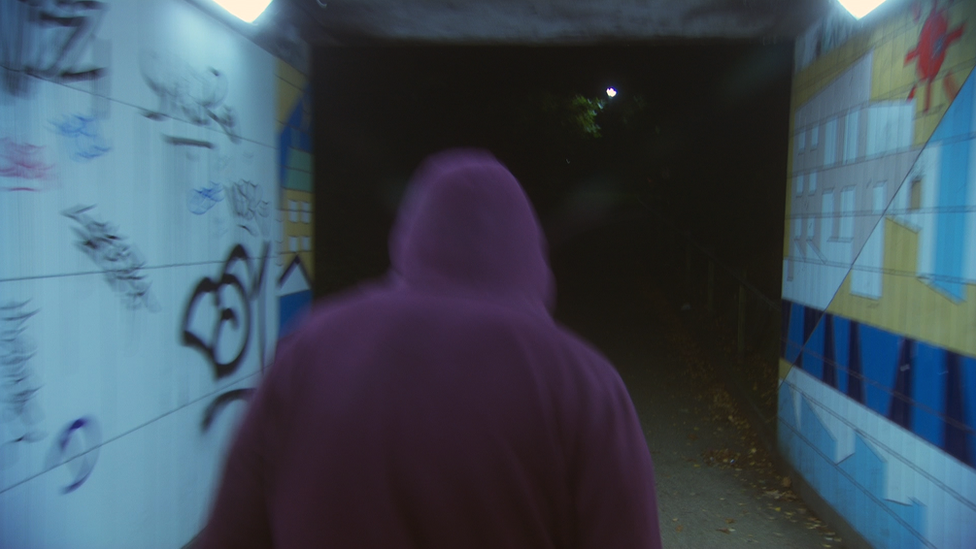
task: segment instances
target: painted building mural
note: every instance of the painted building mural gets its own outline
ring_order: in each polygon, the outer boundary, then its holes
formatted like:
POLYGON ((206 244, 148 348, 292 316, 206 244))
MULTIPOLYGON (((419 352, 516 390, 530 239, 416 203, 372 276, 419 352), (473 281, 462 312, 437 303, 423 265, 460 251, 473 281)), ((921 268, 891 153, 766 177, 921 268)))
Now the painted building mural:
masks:
POLYGON ((976 547, 976 160, 976 79, 976 1, 895 1, 889 10, 857 22, 838 11, 797 39, 783 269, 783 338, 779 400, 779 441, 783 454, 806 481, 874 547, 976 547))
POLYGON ((311 304, 312 294, 311 288, 313 236, 313 199, 310 96, 308 79, 304 75, 284 62, 278 61, 278 178, 281 186, 280 209, 283 231, 279 246, 278 263, 283 267, 278 282, 278 290, 280 313, 279 330, 282 335, 287 335, 311 304))
POLYGON ((0 0, 0 547, 181 547, 200 531, 228 442, 245 403, 274 354, 284 309, 291 318, 310 302, 311 240, 286 248, 293 235, 312 234, 307 86, 301 73, 185 0, 36 1, 0 0), (288 193, 302 184, 300 201, 288 193))

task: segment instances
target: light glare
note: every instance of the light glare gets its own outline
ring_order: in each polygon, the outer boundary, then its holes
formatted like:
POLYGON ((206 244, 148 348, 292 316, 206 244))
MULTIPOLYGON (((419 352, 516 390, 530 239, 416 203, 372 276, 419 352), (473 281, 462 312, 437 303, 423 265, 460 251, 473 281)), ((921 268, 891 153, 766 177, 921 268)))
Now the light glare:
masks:
POLYGON ((617 94, 617 92, 613 87, 609 87, 606 91, 607 95, 612 98, 613 97, 617 94))
POLYGON ((842 6, 846 9, 857 19, 861 19, 876 8, 882 4, 886 0, 838 0, 842 6))
POLYGON ((243 21, 249 23, 253 23, 265 10, 272 0, 213 0, 220 6, 243 21))

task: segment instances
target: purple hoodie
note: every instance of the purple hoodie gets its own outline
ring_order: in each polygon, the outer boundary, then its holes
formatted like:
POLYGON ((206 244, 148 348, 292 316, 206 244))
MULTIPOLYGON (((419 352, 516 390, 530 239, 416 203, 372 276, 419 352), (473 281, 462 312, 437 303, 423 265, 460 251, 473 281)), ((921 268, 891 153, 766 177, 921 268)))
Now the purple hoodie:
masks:
POLYGON ((430 157, 415 176, 390 239, 392 269, 388 279, 318 306, 292 337, 280 345, 277 359, 255 395, 231 450, 212 514, 199 542, 202 548, 615 548, 661 548, 652 461, 636 414, 622 380, 604 357, 554 322, 549 311, 555 294, 543 235, 527 197, 512 174, 486 151, 454 150, 430 157))

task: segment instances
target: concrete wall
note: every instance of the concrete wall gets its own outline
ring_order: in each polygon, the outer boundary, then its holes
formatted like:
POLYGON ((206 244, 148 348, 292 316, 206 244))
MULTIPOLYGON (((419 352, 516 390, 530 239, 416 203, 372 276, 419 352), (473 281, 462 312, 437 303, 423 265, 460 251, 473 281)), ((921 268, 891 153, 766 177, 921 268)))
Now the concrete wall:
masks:
MULTIPOLYGON (((282 200, 288 173, 312 170, 300 153, 309 151, 305 77, 206 12, 184 0, 119 0, 100 2, 0 2, 0 547, 181 547, 201 529, 225 449, 249 394, 273 356, 284 306, 292 317, 309 299, 307 273, 293 258, 313 253, 310 241, 297 254, 287 247, 289 203, 282 200)), ((299 202, 298 226, 312 212, 299 202)))
POLYGON ((873 547, 976 547, 976 219, 976 82, 971 72, 976 61, 976 1, 889 1, 889 5, 858 22, 839 10, 798 39, 793 93, 783 275, 783 340, 779 402, 779 442, 782 453, 808 484, 873 547))

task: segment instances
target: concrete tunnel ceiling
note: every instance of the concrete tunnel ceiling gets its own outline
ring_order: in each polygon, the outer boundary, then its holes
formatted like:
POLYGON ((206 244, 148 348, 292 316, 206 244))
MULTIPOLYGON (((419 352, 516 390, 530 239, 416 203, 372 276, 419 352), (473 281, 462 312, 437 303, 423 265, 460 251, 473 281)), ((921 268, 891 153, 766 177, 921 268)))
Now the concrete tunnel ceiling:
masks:
POLYGON ((276 0, 273 19, 277 25, 291 20, 312 45, 338 45, 377 42, 413 42, 439 44, 571 44, 601 42, 682 39, 707 40, 737 39, 769 41, 790 40, 828 13, 835 0, 276 0))

